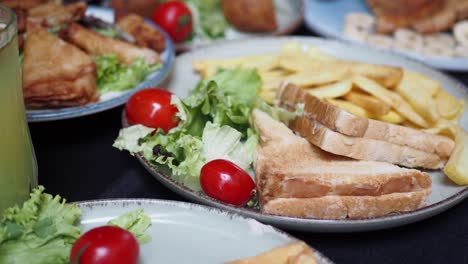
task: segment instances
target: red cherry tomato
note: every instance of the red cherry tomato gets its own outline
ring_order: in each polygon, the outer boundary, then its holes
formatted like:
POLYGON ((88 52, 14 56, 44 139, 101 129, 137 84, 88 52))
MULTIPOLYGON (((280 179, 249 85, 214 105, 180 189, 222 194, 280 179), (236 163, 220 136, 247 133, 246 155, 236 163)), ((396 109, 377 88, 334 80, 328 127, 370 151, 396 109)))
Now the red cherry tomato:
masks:
POLYGON ((137 264, 139 255, 139 246, 137 241, 133 235, 127 230, 113 226, 103 226, 92 229, 81 236, 74 244, 71 251, 70 262, 74 264, 112 264, 116 263, 123 264, 137 264))
POLYGON ((169 1, 158 5, 153 14, 152 20, 166 31, 170 36, 174 42, 180 42, 186 40, 190 35, 192 31, 192 14, 190 10, 183 2, 177 1, 169 1))
POLYGON ((153 128, 160 128, 167 132, 178 124, 178 121, 175 116, 178 111, 176 107, 171 104, 171 98, 173 94, 168 91, 160 89, 144 89, 133 94, 127 103, 125 108, 127 119, 131 125, 138 124, 153 128))
POLYGON ((243 170, 232 162, 221 159, 214 160, 207 163, 202 167, 200 179, 201 186, 204 192, 209 196, 224 202, 238 206, 244 206, 249 200, 255 187, 255 184, 251 177, 243 170))

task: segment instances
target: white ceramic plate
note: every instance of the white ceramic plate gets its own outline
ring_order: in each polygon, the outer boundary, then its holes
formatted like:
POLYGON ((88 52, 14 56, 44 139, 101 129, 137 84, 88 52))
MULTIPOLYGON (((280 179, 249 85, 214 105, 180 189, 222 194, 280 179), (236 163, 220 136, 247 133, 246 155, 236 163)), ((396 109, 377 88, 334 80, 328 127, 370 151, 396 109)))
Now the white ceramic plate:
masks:
MULTIPOLYGON (((128 212, 141 208, 151 217, 152 225, 146 232, 152 237, 152 242, 141 245, 140 264, 153 263, 175 264, 184 263, 222 263, 259 254, 279 246, 295 241, 296 239, 272 227, 260 223, 253 219, 249 219, 235 214, 204 206, 180 202, 144 199, 134 200, 107 200, 84 202, 77 203, 82 210, 81 224, 85 231, 91 228, 104 225, 111 219, 128 212)), ((332 262, 316 251, 317 260, 322 264, 328 264, 332 262)))
MULTIPOLYGON (((73 118, 92 114, 104 111, 116 107, 125 103, 132 94, 140 89, 147 87, 152 87, 156 86, 166 78, 171 69, 174 62, 175 52, 173 44, 168 35, 163 31, 166 42, 166 48, 160 55, 163 62, 163 67, 147 76, 145 80, 132 89, 115 92, 108 92, 101 94, 100 98, 98 102, 81 106, 52 109, 27 110, 27 117, 29 122, 35 122, 56 120, 73 118)), ((108 22, 113 22, 114 14, 112 9, 92 6, 89 6, 86 13, 88 15, 92 15, 108 22)), ((156 25, 152 24, 153 26, 157 27, 156 25)))
MULTIPOLYGON (((360 12, 371 13, 367 7, 364 0, 305 0, 305 24, 312 30, 323 36, 361 45, 366 45, 355 40, 345 35, 343 32, 344 19, 347 13, 352 12, 360 12)), ((468 71, 468 58, 456 58, 430 57, 415 53, 395 50, 394 52, 408 56, 428 64, 435 68, 443 70, 460 71, 468 71)))
MULTIPOLYGON (((326 53, 338 58, 371 63, 401 66, 424 74, 439 81, 442 87, 451 94, 459 98, 463 98, 468 101, 467 88, 451 77, 417 62, 390 53, 342 43, 336 41, 307 37, 279 37, 277 38, 263 38, 232 42, 183 54, 176 59, 174 71, 164 86, 182 98, 186 97, 190 89, 194 87, 201 77, 193 71, 192 63, 197 60, 215 58, 225 58, 259 54, 274 53, 279 52, 281 45, 291 41, 298 41, 304 44, 314 44, 326 53)), ((389 228, 415 222, 437 214, 451 207, 468 196, 468 187, 454 185, 441 171, 430 172, 433 183, 432 192, 425 205, 416 211, 390 215, 382 217, 356 220, 335 220, 305 219, 262 214, 258 211, 242 208, 237 208, 210 198, 205 195, 191 190, 175 182, 168 176, 156 170, 148 164, 140 157, 138 158, 151 174, 168 187, 179 194, 190 200, 233 211, 283 228, 319 232, 351 232, 389 228)), ((460 124, 468 130, 468 115, 465 111, 460 124)))
POLYGON ((276 7, 275 11, 277 22, 277 30, 273 32, 263 33, 252 33, 242 32, 232 27, 226 30, 224 39, 209 40, 200 42, 195 42, 191 41, 187 42, 177 43, 175 45, 177 51, 186 51, 210 45, 217 45, 220 41, 231 40, 235 40, 255 37, 275 35, 285 35, 290 33, 300 26, 300 25, 303 20, 303 0, 274 0, 275 6, 276 7))

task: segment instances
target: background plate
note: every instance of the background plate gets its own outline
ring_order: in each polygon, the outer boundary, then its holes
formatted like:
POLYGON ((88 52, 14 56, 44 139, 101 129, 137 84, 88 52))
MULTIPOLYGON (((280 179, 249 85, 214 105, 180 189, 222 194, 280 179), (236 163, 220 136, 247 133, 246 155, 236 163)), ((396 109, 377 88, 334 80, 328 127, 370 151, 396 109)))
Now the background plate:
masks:
MULTIPOLYGON (((85 231, 97 226, 105 225, 111 219, 128 212, 141 208, 151 217, 152 225, 147 232, 152 238, 152 242, 141 245, 140 264, 151 263, 177 264, 182 263, 222 263, 259 254, 278 246, 292 242, 296 239, 280 231, 251 219, 216 209, 194 204, 170 201, 141 199, 133 200, 107 200, 83 202, 77 203, 82 210, 81 224, 85 231)), ((315 250, 319 264, 331 264, 332 262, 315 250)))
POLYGON ((226 40, 235 40, 262 36, 281 35, 285 35, 290 33, 300 26, 303 20, 304 9, 303 6, 303 0, 290 0, 286 1, 282 0, 275 0, 276 14, 277 22, 278 27, 276 31, 267 33, 248 33, 239 31, 234 28, 229 28, 225 33, 225 38, 205 41, 196 43, 192 42, 188 42, 176 43, 175 46, 177 51, 187 51, 206 46, 213 45, 226 40))
MULTIPOLYGON (((439 81, 442 87, 451 94, 459 98, 463 98, 468 101, 467 88, 452 78, 415 61, 390 53, 353 45, 346 44, 335 41, 308 37, 279 37, 277 38, 260 38, 226 43, 212 47, 186 53, 178 57, 175 63, 175 68, 171 76, 163 86, 182 98, 186 97, 190 89, 194 88, 200 77, 193 70, 192 63, 197 60, 215 58, 225 58, 259 54, 274 53, 279 52, 281 45, 291 41, 298 41, 303 44, 314 44, 328 54, 343 59, 373 63, 400 66, 425 74, 439 81)), ((334 220, 306 219, 262 214, 257 211, 248 209, 235 207, 210 198, 205 195, 191 190, 179 184, 166 175, 156 170, 143 160, 141 156, 137 155, 144 167, 157 179, 169 188, 187 199, 236 212, 254 218, 258 220, 284 228, 318 232, 351 232, 389 228, 415 222, 435 215, 451 207, 468 196, 468 187, 455 185, 440 171, 430 172, 433 183, 432 193, 423 207, 415 211, 390 215, 382 217, 356 220, 334 220)), ((461 124, 466 130, 468 126, 468 115, 466 110, 461 120, 461 124)), ((125 116, 123 122, 125 127, 125 116)))
MULTIPOLYGON (((355 40, 343 34, 344 19, 347 13, 352 12, 360 12, 371 13, 363 0, 305 0, 305 23, 310 29, 323 36, 361 45, 369 46, 361 42, 355 40)), ((456 71, 468 71, 468 58, 444 58, 430 57, 415 53, 402 51, 393 50, 394 52, 408 56, 426 63, 437 69, 456 71)))
MULTIPOLYGON (((163 67, 159 70, 147 76, 145 80, 134 88, 128 90, 117 92, 109 92, 102 94, 98 102, 81 106, 55 109, 49 109, 27 110, 27 117, 29 122, 47 121, 65 119, 88 115, 104 111, 120 105, 124 104, 133 93, 143 88, 148 87, 156 86, 166 78, 171 69, 174 62, 175 52, 173 44, 168 35, 163 31, 161 31, 164 35, 166 42, 166 49, 160 55, 164 63, 163 67)), ((87 10, 86 14, 95 16, 109 22, 113 22, 114 14, 113 9, 91 6, 89 6, 87 10)), ((153 26, 157 27, 156 25, 150 22, 153 26)))

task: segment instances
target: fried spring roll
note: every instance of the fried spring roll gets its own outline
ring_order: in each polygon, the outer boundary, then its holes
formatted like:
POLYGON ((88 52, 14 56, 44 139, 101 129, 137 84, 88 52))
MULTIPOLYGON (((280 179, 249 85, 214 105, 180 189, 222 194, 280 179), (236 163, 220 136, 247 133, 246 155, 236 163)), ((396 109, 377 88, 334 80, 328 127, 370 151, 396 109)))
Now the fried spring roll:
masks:
POLYGON ((135 14, 129 14, 119 19, 116 24, 122 31, 126 32, 134 37, 138 45, 152 49, 158 52, 162 52, 165 48, 166 44, 164 36, 159 30, 153 27, 145 22, 143 17, 135 14))
POLYGON ((40 24, 45 27, 50 27, 64 25, 81 20, 84 16, 87 8, 87 4, 83 2, 79 2, 71 4, 66 6, 52 2, 50 3, 44 4, 30 9, 28 13, 31 20, 35 22, 40 24))

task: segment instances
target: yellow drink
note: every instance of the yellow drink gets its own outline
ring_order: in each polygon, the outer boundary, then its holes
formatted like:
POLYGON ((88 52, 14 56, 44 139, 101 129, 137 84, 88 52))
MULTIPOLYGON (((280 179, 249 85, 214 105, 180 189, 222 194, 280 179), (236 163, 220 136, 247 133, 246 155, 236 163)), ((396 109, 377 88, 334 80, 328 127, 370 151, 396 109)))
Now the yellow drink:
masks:
POLYGON ((16 27, 16 18, 11 11, 0 4, 0 216, 4 209, 17 204, 21 205, 29 196, 30 189, 37 185, 36 165, 34 153, 29 134, 28 125, 26 119, 22 89, 20 64, 17 44, 16 27))

